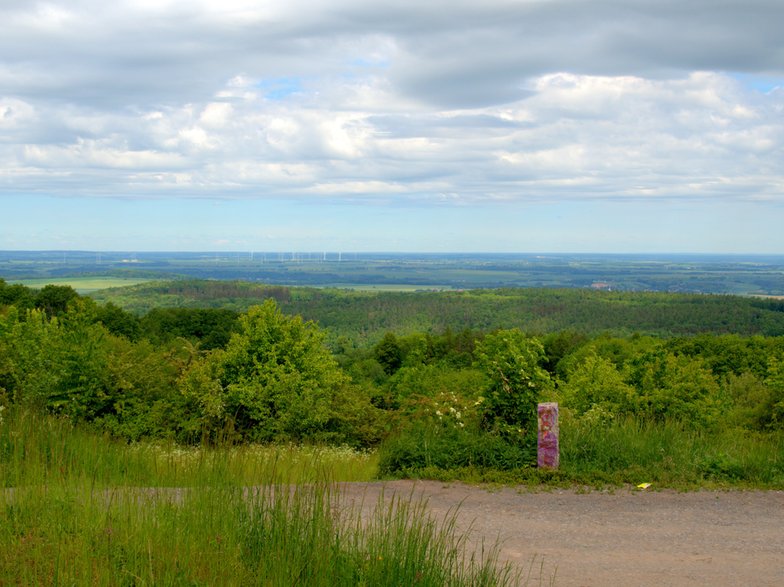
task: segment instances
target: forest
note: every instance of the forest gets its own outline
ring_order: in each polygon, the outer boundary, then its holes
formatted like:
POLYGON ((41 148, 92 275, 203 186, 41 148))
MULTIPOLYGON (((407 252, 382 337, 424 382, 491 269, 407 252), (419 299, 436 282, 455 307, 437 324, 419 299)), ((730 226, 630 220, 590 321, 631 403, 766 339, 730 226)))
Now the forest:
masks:
POLYGON ((572 459, 573 474, 587 478, 631 482, 631 457, 615 454, 610 464, 588 453, 615 435, 680 431, 695 442, 731 434, 746 441, 774 442, 766 463, 744 464, 742 457, 711 447, 706 454, 693 456, 683 482, 752 480, 754 483, 784 484, 781 432, 784 429, 784 305, 779 300, 693 294, 617 293, 588 290, 494 289, 468 292, 376 293, 249 284, 243 282, 189 281, 162 282, 106 291, 94 297, 80 296, 70 287, 52 285, 36 290, 0 280, 0 405, 7 410, 32 410, 64 418, 129 443, 162 438, 185 445, 298 443, 345 445, 379 452, 379 475, 518 479, 537 474, 531 470, 535 461, 535 406, 539 401, 559 401, 562 413, 566 463, 572 459), (590 473, 576 473, 582 459, 593 464, 590 473))
POLYGON ((374 344, 388 332, 397 334, 438 333, 467 329, 483 331, 506 328, 518 328, 530 334, 543 335, 565 330, 574 330, 590 336, 599 333, 627 336, 637 333, 661 336, 687 336, 701 333, 778 336, 784 334, 784 300, 772 298, 654 292, 614 292, 580 288, 509 288, 430 292, 409 291, 401 292, 281 286, 235 281, 179 280, 147 283, 129 287, 106 289, 92 294, 92 298, 103 304, 112 304, 141 317, 154 310, 169 309, 222 309, 240 313, 268 298, 274 299, 283 312, 315 321, 326 331, 329 340, 344 338, 361 345, 374 344))

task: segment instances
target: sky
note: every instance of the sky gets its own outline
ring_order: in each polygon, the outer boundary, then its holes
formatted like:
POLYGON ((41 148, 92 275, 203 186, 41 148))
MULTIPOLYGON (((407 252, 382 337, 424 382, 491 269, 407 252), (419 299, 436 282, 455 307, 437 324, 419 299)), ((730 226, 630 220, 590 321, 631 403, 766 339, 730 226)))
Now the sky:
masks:
POLYGON ((660 253, 668 252, 784 254, 784 2, 780 0, 285 0, 53 0, 0 0, 0 250, 75 249, 97 251, 330 251, 660 253))

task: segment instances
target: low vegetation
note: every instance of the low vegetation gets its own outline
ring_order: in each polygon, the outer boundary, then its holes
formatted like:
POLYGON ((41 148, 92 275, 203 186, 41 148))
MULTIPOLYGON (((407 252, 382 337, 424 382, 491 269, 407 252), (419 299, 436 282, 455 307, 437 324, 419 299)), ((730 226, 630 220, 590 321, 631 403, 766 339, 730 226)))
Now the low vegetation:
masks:
POLYGON ((494 548, 477 553, 467 550, 466 537, 456 532, 453 514, 440 521, 428 517, 424 503, 399 498, 380 502, 365 515, 355 506, 341 505, 339 489, 334 480, 366 480, 372 460, 366 453, 285 448, 219 448, 187 450, 152 444, 123 445, 76 428, 62 418, 44 417, 14 410, 0 424, 0 477, 9 488, 3 489, 0 512, 0 583, 31 585, 74 584, 107 585, 393 585, 518 585, 521 577, 509 567, 498 563, 494 548))

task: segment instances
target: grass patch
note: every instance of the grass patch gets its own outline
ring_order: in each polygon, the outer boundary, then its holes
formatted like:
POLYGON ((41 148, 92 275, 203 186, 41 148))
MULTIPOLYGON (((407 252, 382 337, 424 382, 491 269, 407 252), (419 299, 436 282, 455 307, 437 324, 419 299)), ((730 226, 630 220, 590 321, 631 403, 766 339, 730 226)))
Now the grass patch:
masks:
POLYGON ((322 479, 336 481, 370 481, 377 472, 377 454, 343 447, 296 445, 244 445, 220 448, 184 447, 171 443, 144 442, 129 444, 112 441, 108 435, 102 435, 85 428, 74 426, 65 418, 41 417, 27 410, 5 415, 6 424, 0 424, 0 486, 15 487, 30 485, 48 485, 59 479, 92 487, 134 486, 155 487, 185 487, 209 485, 253 485, 273 477, 292 483, 304 483, 322 479))
POLYGON ((6 414, 0 426, 0 476, 7 486, 0 494, 0 584, 183 585, 380 585, 519 585, 520 573, 497 562, 498 549, 488 548, 475 555, 467 550, 466 537, 455 528, 455 511, 438 521, 428 516, 424 503, 405 499, 382 499, 367 514, 352 506, 342 506, 335 478, 350 480, 366 477, 374 465, 372 456, 343 449, 330 451, 297 447, 178 451, 170 447, 117 444, 59 420, 22 413, 6 414))
POLYGON ((743 429, 695 430, 680 422, 644 423, 631 419, 606 426, 576 423, 562 428, 562 469, 566 476, 586 483, 631 484, 650 481, 658 486, 681 488, 741 488, 778 489, 784 488, 784 436, 780 433, 759 433, 743 429))

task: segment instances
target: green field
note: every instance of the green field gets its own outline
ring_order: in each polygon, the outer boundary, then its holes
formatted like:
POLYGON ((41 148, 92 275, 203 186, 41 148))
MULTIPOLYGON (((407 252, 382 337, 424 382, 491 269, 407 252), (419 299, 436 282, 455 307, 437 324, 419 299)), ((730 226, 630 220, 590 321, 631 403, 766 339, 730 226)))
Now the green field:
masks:
POLYGON ((47 285, 70 286, 76 291, 81 294, 88 294, 100 290, 112 288, 137 285, 151 281, 150 279, 138 278, 98 277, 68 277, 64 278, 48 278, 17 280, 12 281, 12 283, 17 283, 33 289, 41 289, 47 285))

